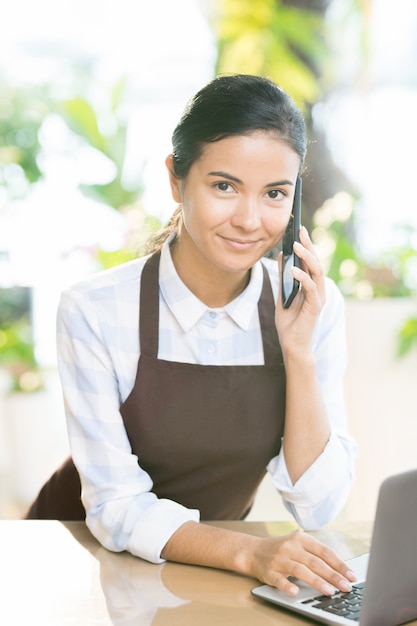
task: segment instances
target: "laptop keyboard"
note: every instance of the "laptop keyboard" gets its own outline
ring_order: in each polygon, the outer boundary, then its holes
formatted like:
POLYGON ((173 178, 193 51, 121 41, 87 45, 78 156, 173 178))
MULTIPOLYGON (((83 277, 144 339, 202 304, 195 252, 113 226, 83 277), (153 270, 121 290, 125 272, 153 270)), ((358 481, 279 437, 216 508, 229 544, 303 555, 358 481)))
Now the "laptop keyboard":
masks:
POLYGON ((313 607, 352 620, 359 621, 359 616, 365 583, 359 583, 352 585, 352 591, 348 592, 338 592, 332 596, 325 596, 321 595, 304 601, 303 604, 309 604, 313 607))

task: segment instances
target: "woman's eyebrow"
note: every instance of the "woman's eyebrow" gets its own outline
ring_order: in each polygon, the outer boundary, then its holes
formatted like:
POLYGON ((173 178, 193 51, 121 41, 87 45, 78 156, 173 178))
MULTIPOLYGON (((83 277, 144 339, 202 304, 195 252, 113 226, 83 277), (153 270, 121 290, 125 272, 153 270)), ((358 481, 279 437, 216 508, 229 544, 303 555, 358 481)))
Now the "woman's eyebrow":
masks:
POLYGON ((207 174, 210 176, 219 176, 227 179, 240 184, 243 184, 243 181, 232 175, 222 171, 214 171, 207 174))
MULTIPOLYGON (((243 181, 232 175, 222 171, 215 171, 207 173, 210 176, 219 176, 237 183, 243 184, 243 181)), ((283 179, 269 183, 264 186, 268 188, 285 185, 295 186, 294 185, 293 181, 287 179, 283 179)))
POLYGON ((269 183, 264 186, 268 187, 273 187, 287 185, 294 186, 294 183, 290 180, 285 179, 281 180, 269 183))

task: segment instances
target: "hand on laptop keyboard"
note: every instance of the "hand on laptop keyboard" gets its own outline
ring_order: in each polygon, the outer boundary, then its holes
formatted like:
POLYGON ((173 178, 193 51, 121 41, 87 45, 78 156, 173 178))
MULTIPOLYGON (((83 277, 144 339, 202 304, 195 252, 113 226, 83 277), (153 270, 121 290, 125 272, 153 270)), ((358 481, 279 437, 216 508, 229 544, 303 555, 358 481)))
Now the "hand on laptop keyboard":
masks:
POLYGON ((259 580, 277 588, 292 596, 296 595, 299 589, 294 579, 300 580, 314 588, 320 593, 327 596, 334 594, 337 589, 343 592, 351 591, 351 583, 356 580, 354 573, 350 570, 345 562, 330 548, 303 531, 297 531, 286 536, 262 539, 256 544, 251 568, 259 580))

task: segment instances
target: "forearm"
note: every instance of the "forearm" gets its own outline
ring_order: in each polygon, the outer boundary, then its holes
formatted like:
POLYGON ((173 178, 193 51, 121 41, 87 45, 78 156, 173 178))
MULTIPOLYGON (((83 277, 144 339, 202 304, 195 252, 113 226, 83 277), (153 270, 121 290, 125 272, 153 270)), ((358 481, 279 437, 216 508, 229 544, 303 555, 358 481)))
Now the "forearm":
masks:
POLYGON ((161 555, 165 559, 178 562, 213 567, 233 571, 256 578, 263 582, 275 586, 292 595, 298 593, 298 587, 287 577, 292 576, 302 579, 322 593, 331 594, 337 589, 350 590, 350 582, 354 579, 347 566, 334 552, 305 533, 296 532, 282 537, 261 538, 247 534, 192 522, 188 522, 179 528, 166 543, 161 555))
POLYGON ((330 437, 330 427, 316 370, 316 362, 313 354, 295 354, 286 356, 285 363, 287 383, 286 394, 286 415, 283 442, 283 448, 289 475, 294 484, 315 461, 323 451, 330 437))
POLYGON ((188 522, 180 527, 171 537, 162 550, 161 557, 166 560, 212 567, 234 571, 254 577, 253 555, 256 551, 257 545, 263 540, 258 537, 226 529, 210 526, 202 523, 188 522))

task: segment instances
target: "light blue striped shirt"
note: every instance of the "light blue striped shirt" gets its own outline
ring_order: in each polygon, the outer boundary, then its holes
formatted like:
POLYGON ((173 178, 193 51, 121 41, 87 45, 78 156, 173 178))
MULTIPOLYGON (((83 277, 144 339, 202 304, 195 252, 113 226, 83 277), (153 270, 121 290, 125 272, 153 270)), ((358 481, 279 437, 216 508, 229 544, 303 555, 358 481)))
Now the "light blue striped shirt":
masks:
MULTIPOLYGON (((154 562, 160 562, 161 550, 173 533, 186 521, 199 519, 199 513, 169 500, 159 499, 152 493, 152 480, 132 453, 119 409, 133 387, 140 353, 138 322, 139 315, 140 277, 146 258, 141 258, 88 278, 62 294, 57 317, 58 366, 63 390, 71 452, 81 477, 83 502, 87 512, 87 523, 91 531, 104 546, 115 551, 126 551, 154 562)), ((346 364, 346 355, 343 298, 334 284, 326 279, 326 303, 318 321, 313 339, 319 379, 331 426, 330 440, 322 454, 293 486, 289 477, 283 452, 270 461, 267 468, 287 507, 301 526, 313 530, 325 525, 343 507, 351 485, 356 447, 348 433, 343 396, 343 376, 346 364)), ((192 294, 176 274, 167 243, 161 254, 160 285, 159 357, 166 360, 213 365, 258 365, 264 362, 257 304, 262 286, 262 262, 255 264, 248 287, 234 300, 222 309, 210 309, 192 294)), ((275 298, 278 290, 277 262, 263 259, 270 276, 275 298)))

